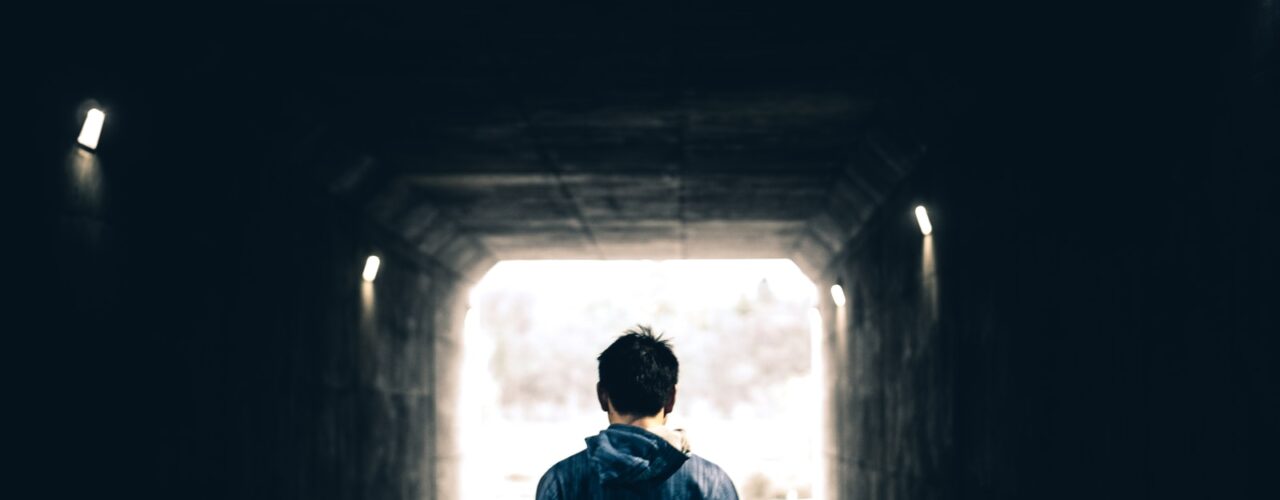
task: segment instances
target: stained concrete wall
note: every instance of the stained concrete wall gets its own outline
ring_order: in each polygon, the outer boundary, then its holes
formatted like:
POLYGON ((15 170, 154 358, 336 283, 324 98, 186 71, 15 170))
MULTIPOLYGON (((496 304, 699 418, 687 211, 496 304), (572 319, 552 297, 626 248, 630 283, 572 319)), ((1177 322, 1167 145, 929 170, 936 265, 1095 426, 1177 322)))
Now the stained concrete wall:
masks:
POLYGON ((190 120, 180 96, 143 74, 136 79, 86 90, 73 77, 50 83, 32 109, 25 146, 10 158, 24 223, 8 233, 18 253, 14 290, 24 298, 8 323, 13 359, 7 366, 16 402, 16 455, 23 458, 18 483, 46 496, 121 495, 142 498, 433 498, 436 488, 438 411, 437 372, 452 369, 437 361, 437 348, 454 348, 441 333, 457 326, 463 281, 457 272, 415 252, 361 210, 329 194, 322 185, 280 167, 286 156, 238 120, 246 105, 232 95, 212 104, 201 120, 190 120), (75 111, 83 95, 99 96, 109 116, 99 152, 91 153, 73 146, 81 115, 75 111), (366 255, 380 254, 383 268, 373 284, 359 278, 366 255))
POLYGON ((839 255, 823 282, 843 284, 849 299, 844 308, 824 303, 828 326, 828 476, 833 498, 1258 498, 1275 496, 1277 398, 1276 279, 1274 216, 1279 213, 1277 90, 1274 3, 1260 2, 1233 12, 1165 10, 1136 39, 1123 9, 1110 21, 1070 18, 1093 29, 1092 39, 1029 59, 1012 47, 984 55, 993 66, 1020 61, 1028 66, 993 73, 1010 79, 975 95, 988 105, 980 115, 962 118, 948 147, 932 152, 839 255), (911 214, 916 203, 928 206, 936 232, 923 238, 911 214))

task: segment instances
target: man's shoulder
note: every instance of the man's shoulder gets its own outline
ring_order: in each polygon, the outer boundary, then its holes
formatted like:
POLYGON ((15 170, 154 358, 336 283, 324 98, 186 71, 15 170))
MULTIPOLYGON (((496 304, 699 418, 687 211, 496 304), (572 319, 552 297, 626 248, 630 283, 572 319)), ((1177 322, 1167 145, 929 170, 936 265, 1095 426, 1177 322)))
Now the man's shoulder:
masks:
POLYGON ((589 463, 589 459, 587 455, 587 451, 584 449, 558 462, 548 469, 545 475, 557 472, 569 472, 574 469, 579 469, 584 465, 589 463))
POLYGON ((682 472, 702 488, 704 492, 711 495, 709 498, 737 498, 736 489, 727 473, 718 465, 700 456, 691 454, 682 468, 682 472))
POLYGON ((589 460, 585 449, 564 459, 551 466, 542 476, 537 486, 538 498, 544 498, 544 494, 553 492, 561 493, 571 484, 575 482, 584 474, 589 472, 589 460))
POLYGON ((685 466, 701 473, 723 477, 727 477, 727 475, 720 466, 696 454, 690 454, 685 466))

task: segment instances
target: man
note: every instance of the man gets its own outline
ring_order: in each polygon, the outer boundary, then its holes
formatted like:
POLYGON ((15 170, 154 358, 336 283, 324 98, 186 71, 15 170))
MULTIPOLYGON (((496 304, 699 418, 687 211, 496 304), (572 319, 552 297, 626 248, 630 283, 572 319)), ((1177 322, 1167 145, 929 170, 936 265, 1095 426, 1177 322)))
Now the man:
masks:
POLYGON ((597 394, 601 409, 608 413, 609 427, 597 435, 586 439, 587 449, 556 464, 545 473, 537 487, 537 500, 617 499, 738 500, 736 490, 728 476, 715 464, 691 454, 682 430, 667 429, 666 418, 674 406, 678 373, 678 362, 668 342, 653 334, 649 327, 641 326, 626 332, 599 356, 597 394))

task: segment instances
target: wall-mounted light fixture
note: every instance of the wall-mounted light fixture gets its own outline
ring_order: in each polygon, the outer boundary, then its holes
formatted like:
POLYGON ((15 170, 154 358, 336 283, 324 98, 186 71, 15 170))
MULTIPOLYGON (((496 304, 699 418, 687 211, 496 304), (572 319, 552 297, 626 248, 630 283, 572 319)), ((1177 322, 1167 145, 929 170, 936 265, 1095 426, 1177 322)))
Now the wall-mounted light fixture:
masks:
POLYGON ((915 215, 921 231, 923 235, 930 235, 933 229, 925 207, 921 205, 915 208, 915 215))
POLYGON ((843 307, 846 302, 845 294, 842 286, 838 284, 831 285, 830 292, 833 300, 837 307, 843 307))
POLYGON ((91 108, 87 113, 79 135, 76 141, 81 145, 90 150, 95 150, 97 147, 105 119, 105 113, 97 108, 91 108))
POLYGON ((377 275, 380 265, 380 258, 371 254, 367 259, 362 274, 362 276, 365 282, 373 282, 377 275))

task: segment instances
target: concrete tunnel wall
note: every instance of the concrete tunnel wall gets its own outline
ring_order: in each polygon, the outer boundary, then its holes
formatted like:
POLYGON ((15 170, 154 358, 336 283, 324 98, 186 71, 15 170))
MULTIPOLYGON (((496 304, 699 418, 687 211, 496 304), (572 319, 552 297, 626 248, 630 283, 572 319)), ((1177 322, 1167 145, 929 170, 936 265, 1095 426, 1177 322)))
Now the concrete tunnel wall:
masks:
POLYGON ((24 211, 22 262, 15 283, 23 283, 24 313, 14 322, 13 381, 41 372, 40 383, 21 382, 20 449, 31 452, 21 475, 32 490, 67 497, 116 492, 140 498, 431 498, 452 466, 449 453, 437 458, 439 418, 449 419, 449 394, 437 393, 437 380, 452 380, 465 297, 467 276, 404 242, 362 207, 332 193, 313 179, 298 181, 279 167, 290 158, 251 133, 228 125, 241 108, 228 102, 225 114, 211 113, 206 121, 182 121, 178 98, 140 80, 87 90, 62 81, 62 94, 34 109, 29 148, 16 162, 24 192, 12 194, 24 211), (77 96, 97 94, 110 114, 100 151, 91 154, 75 147, 77 96), (369 254, 380 255, 383 264, 374 284, 363 283, 359 274, 369 254), (234 146, 209 149, 191 141, 192 135, 234 146))
POLYGON ((824 296, 826 326, 827 488, 833 498, 1200 498, 1273 496, 1277 430, 1275 281, 1277 238, 1272 228, 1277 206, 1278 126, 1274 4, 1260 9, 1214 19, 1221 31, 1180 29, 1206 21, 1205 12, 1165 12, 1176 20, 1140 43, 1123 30, 1097 32, 1089 45, 1071 47, 1076 59, 1047 58, 1025 68, 999 70, 1010 83, 978 96, 997 104, 959 122, 945 147, 935 148, 838 254, 819 280, 821 289, 840 283, 848 301, 841 309, 824 296), (1105 66, 1107 80, 1128 85, 1081 88, 1076 78, 1105 66), (911 210, 918 204, 928 206, 935 232, 922 237, 911 210), (1126 52, 1136 44, 1145 48, 1140 66, 1126 52))

